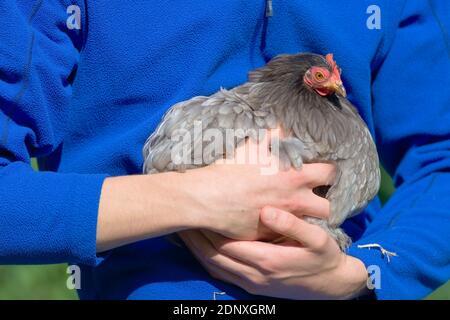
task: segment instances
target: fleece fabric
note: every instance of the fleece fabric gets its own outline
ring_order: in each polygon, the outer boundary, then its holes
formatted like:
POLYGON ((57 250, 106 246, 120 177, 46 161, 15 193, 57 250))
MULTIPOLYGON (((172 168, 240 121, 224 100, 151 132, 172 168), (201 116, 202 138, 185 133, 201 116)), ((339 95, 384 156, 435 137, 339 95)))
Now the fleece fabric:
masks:
POLYGON ((212 299, 214 292, 226 292, 217 299, 255 298, 239 288, 212 279, 186 249, 177 247, 162 237, 118 248, 100 256, 96 254, 96 232, 99 197, 105 177, 140 173, 142 164, 141 147, 168 108, 175 103, 199 95, 210 95, 222 87, 231 88, 246 81, 248 71, 261 66, 277 54, 303 52, 332 53, 343 71, 343 79, 350 100, 356 105, 376 140, 382 162, 394 179, 397 191, 384 208, 376 198, 363 213, 347 222, 345 227, 355 240, 348 253, 360 259, 379 275, 374 294, 379 299, 422 298, 450 278, 450 89, 449 0, 355 0, 337 1, 315 0, 272 0, 273 16, 266 17, 266 0, 126 1, 86 0, 2 0, 0 6, 0 264, 76 263, 82 266, 81 299, 212 299), (377 248, 362 248, 357 246, 375 243, 398 255, 389 259, 377 248), (32 171, 30 157, 39 158, 40 172, 32 171))

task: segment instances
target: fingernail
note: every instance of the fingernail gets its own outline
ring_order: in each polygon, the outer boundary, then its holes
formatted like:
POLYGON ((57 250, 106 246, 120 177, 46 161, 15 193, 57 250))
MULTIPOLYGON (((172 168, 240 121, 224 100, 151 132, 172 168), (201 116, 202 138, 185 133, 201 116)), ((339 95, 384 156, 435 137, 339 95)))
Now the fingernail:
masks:
POLYGON ((264 210, 264 215, 266 220, 274 220, 276 218, 277 212, 276 210, 272 208, 269 208, 264 210))

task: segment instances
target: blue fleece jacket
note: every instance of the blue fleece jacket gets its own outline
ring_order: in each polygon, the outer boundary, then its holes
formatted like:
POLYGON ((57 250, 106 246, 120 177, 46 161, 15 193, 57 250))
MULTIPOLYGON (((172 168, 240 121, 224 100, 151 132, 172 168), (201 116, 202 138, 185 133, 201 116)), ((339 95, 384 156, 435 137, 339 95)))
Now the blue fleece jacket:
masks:
POLYGON ((178 1, 1 0, 0 6, 0 264, 76 263, 83 265, 81 298, 178 299, 212 299, 214 291, 226 291, 220 299, 253 298, 241 289, 212 279, 187 251, 161 238, 144 241, 113 250, 102 256, 97 256, 95 243, 98 203, 103 180, 108 176, 140 173, 142 164, 141 147, 171 104, 199 95, 210 95, 222 87, 230 88, 245 82, 248 71, 262 65, 277 54, 309 51, 323 54, 332 52, 343 71, 343 77, 350 99, 358 108, 376 140, 383 164, 394 177, 397 192, 383 209, 376 198, 363 213, 344 225, 356 241, 348 252, 368 265, 380 266, 382 286, 374 291, 378 299, 422 298, 450 278, 450 85, 449 2, 444 0, 356 0, 336 1, 314 0, 273 0, 273 16, 265 17, 266 0, 178 1), (371 15, 365 12, 371 3, 380 7, 381 29, 368 29, 365 22, 371 15), (367 250, 357 245, 377 243, 399 255, 388 260, 377 249, 367 250), (42 172, 34 172, 30 166, 30 157, 38 157, 42 172), (79 7, 81 29, 76 27, 79 7))

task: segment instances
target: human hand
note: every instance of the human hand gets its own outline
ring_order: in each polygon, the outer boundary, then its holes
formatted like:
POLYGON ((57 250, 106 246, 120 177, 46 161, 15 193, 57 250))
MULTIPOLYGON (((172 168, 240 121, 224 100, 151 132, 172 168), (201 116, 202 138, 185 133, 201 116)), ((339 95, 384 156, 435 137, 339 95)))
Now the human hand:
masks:
MULTIPOLYGON (((285 171, 280 171, 272 175, 261 174, 261 164, 236 164, 225 160, 225 163, 217 164, 183 173, 186 179, 190 180, 188 191, 193 199, 196 199, 199 216, 199 227, 219 233, 229 238, 245 240, 267 239, 274 237, 274 233, 269 231, 261 224, 259 219, 262 208, 268 205, 286 210, 300 216, 312 216, 324 219, 328 217, 330 209, 329 201, 313 193, 313 189, 319 186, 332 184, 335 174, 335 165, 322 163, 304 164, 301 170, 292 169, 285 171)), ((245 152, 256 152, 255 142, 249 140, 246 146, 237 149, 235 158, 245 158, 245 152)), ((263 147, 268 148, 267 141, 262 142, 263 147)), ((277 161, 274 157, 269 161, 277 161)))
POLYGON ((334 240, 320 227, 309 223, 287 212, 277 209, 265 208, 261 215, 261 220, 272 231, 286 236, 286 240, 282 243, 277 244, 255 241, 234 241, 217 234, 206 231, 184 231, 180 235, 183 240, 200 262, 213 277, 236 285, 253 294, 292 299, 348 299, 356 297, 366 290, 367 272, 362 262, 354 257, 348 256, 341 252, 334 240))

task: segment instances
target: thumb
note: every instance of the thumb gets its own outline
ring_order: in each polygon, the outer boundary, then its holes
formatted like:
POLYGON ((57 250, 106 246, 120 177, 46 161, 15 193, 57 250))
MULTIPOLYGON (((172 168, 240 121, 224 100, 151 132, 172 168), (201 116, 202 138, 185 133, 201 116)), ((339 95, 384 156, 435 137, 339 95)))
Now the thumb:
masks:
POLYGON ((261 220, 266 227, 275 232, 298 241, 303 241, 303 237, 301 234, 304 228, 304 221, 292 214, 283 210, 271 207, 264 207, 261 214, 261 220))

